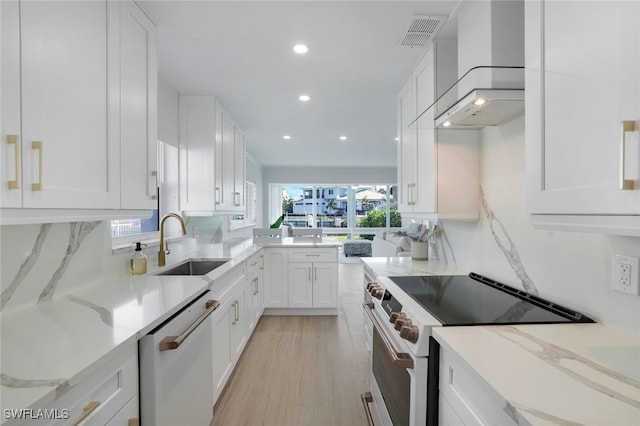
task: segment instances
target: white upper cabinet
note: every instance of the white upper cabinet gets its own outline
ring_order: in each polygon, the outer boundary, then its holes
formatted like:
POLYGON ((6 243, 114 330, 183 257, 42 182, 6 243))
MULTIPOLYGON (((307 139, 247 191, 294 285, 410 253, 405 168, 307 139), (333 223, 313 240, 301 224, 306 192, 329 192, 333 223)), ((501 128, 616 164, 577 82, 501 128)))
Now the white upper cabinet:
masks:
MULTIPOLYGON (((3 28, 3 43, 20 43, 20 79, 12 82, 15 87, 20 87, 21 97, 14 104, 6 107, 20 110, 21 126, 21 161, 18 165, 21 181, 18 188, 10 188, 4 181, 2 191, 22 191, 22 207, 39 208, 119 208, 119 150, 117 120, 118 68, 117 53, 117 3, 103 1, 86 2, 21 2, 19 17, 19 40, 14 31, 6 41, 3 28)), ((11 26, 16 25, 13 17, 11 26)))
POLYGON ((454 42, 440 41, 430 46, 403 87, 398 97, 398 161, 399 211, 416 216, 439 219, 477 220, 479 212, 479 132, 472 130, 436 130, 435 125, 435 110, 434 101, 456 82, 457 49, 454 42))
POLYGON ((1 179, 0 200, 0 207, 22 207, 22 157, 21 146, 22 142, 20 128, 21 124, 20 115, 20 38, 19 5, 17 1, 4 1, 0 4, 1 32, 0 43, 1 53, 0 114, 0 130, 2 139, 0 143, 0 175, 1 179))
POLYGON ((48 2, 2 2, 2 88, 2 154, 0 199, 3 224, 45 221, 66 221, 71 216, 78 220, 100 216, 104 218, 121 215, 117 210, 154 208, 155 203, 149 202, 155 193, 155 181, 134 175, 141 169, 155 170, 156 108, 155 28, 132 2, 96 1, 81 2, 52 1, 48 2))
POLYGON ((640 236, 640 3, 630 1, 565 2, 526 1, 526 143, 528 208, 534 224, 546 228, 597 232, 640 236))
POLYGON ((213 96, 180 96, 180 209, 184 211, 197 212, 237 212, 244 211, 245 147, 244 137, 234 120, 220 103, 213 96))
POLYGON ((136 4, 130 1, 121 3, 121 14, 120 31, 121 35, 120 110, 121 136, 121 207, 127 209, 157 209, 157 71, 156 30, 154 25, 136 4))

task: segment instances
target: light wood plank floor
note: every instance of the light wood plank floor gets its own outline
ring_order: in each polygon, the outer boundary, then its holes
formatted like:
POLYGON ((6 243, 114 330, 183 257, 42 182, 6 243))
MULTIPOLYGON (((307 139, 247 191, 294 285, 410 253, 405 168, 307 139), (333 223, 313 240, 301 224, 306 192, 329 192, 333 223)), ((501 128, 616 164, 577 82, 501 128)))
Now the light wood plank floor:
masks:
POLYGON ((362 305, 362 264, 339 264, 339 314, 335 316, 262 316, 228 384, 214 409, 214 418, 211 425, 265 425, 291 426, 367 425, 366 419, 360 396, 369 389, 369 361, 364 343, 362 305))

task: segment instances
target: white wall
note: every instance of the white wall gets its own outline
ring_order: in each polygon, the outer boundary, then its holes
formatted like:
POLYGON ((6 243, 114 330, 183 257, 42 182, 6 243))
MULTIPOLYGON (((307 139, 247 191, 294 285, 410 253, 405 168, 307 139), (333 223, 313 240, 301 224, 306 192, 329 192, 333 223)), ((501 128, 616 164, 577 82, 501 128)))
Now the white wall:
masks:
POLYGON ((485 196, 487 208, 482 210, 480 220, 474 223, 448 222, 440 223, 450 243, 457 267, 467 271, 474 271, 523 289, 523 277, 528 277, 542 296, 580 311, 603 323, 634 336, 640 337, 640 298, 619 293, 610 289, 611 279, 611 257, 615 252, 640 257, 640 238, 611 236, 535 229, 531 225, 525 207, 524 118, 519 118, 500 127, 484 129, 481 156, 481 183, 485 196), (493 211, 496 220, 491 222, 487 219, 487 209, 493 211), (505 250, 509 251, 509 256, 505 256, 505 250), (502 243, 504 250, 497 243, 502 243))

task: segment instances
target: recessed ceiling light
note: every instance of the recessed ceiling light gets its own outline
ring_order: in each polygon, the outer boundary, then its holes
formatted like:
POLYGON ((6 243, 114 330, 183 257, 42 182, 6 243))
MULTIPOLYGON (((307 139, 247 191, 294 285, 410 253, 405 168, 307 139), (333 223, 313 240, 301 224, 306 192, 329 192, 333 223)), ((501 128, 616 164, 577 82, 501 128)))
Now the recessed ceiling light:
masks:
POLYGON ((452 125, 453 124, 449 121, 445 121, 442 125, 444 126, 442 127, 448 127, 452 125))
POLYGON ((292 139, 291 138, 291 136, 289 135, 285 135, 284 134, 283 139, 288 140, 292 139))
POLYGON ((397 137, 395 137, 394 140, 397 141, 400 139, 397 137))
POLYGON ((347 140, 347 136, 343 136, 345 135, 339 137, 339 139, 343 141, 347 140))
POLYGON ((308 48, 306 45, 302 44, 296 44, 293 48, 294 52, 300 54, 304 54, 308 52, 308 48))
POLYGON ((301 95, 300 97, 299 95, 299 100, 305 102, 309 101, 310 99, 311 98, 307 95, 301 95))
POLYGON ((474 104, 478 106, 483 105, 486 101, 486 100, 482 98, 479 98, 474 101, 474 104))

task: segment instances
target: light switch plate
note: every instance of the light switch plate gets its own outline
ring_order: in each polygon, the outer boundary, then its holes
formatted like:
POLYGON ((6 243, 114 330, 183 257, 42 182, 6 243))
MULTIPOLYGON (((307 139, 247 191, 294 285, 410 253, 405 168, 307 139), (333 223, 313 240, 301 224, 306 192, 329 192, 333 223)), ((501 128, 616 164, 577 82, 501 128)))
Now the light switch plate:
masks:
POLYGON ((617 254, 613 256, 612 275, 612 289, 629 294, 640 295, 640 262, 638 257, 628 256, 617 254))

